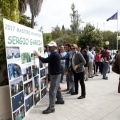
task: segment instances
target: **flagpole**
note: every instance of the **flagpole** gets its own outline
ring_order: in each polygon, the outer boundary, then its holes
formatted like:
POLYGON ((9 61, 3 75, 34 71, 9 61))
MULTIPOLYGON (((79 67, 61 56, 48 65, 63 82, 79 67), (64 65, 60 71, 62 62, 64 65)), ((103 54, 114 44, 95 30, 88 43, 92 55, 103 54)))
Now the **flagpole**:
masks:
POLYGON ((118 9, 117 11, 117 51, 118 49, 118 9))

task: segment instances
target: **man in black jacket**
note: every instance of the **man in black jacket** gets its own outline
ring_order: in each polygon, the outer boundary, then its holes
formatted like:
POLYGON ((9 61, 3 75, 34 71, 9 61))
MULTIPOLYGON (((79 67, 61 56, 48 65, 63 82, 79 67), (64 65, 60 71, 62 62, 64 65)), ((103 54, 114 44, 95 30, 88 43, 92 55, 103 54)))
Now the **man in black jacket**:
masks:
POLYGON ((61 59, 59 54, 56 49, 57 48, 57 44, 55 42, 51 42, 47 45, 49 46, 49 50, 51 53, 49 57, 45 58, 41 57, 35 50, 35 54, 39 59, 41 61, 44 63, 49 63, 48 68, 50 76, 50 82, 49 97, 49 106, 45 111, 44 109, 43 114, 48 114, 54 112, 55 112, 55 102, 56 104, 64 104, 64 102, 61 92, 59 84, 60 83, 61 75, 60 67, 61 63, 61 59), (56 97, 57 99, 56 103, 55 101, 56 97))

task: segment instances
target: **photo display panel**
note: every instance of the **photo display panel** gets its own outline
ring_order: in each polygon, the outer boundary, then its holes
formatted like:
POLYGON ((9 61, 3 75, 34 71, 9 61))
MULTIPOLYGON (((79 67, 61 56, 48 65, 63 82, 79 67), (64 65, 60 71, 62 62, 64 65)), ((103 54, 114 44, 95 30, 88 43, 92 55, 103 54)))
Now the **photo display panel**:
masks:
POLYGON ((9 85, 11 100, 12 119, 14 120, 23 119, 30 109, 34 107, 46 94, 46 77, 44 64, 34 55, 34 51, 39 51, 37 52, 41 55, 40 56, 44 57, 44 49, 42 32, 37 31, 30 28, 8 20, 7 19, 3 19, 4 29, 5 45, 6 49, 6 53, 7 67, 8 73, 9 85))

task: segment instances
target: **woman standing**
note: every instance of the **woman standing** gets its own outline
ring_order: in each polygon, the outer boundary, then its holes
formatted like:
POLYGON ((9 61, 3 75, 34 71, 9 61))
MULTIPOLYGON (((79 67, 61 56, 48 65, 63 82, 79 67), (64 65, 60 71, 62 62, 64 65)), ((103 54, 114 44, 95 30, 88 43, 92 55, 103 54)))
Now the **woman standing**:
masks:
POLYGON ((75 92, 74 92, 70 95, 74 95, 78 94, 78 81, 80 81, 81 91, 81 96, 78 97, 78 99, 82 99, 85 98, 86 94, 85 86, 84 79, 84 66, 86 63, 86 62, 83 56, 80 52, 77 51, 78 47, 76 44, 72 44, 71 46, 72 54, 71 66, 73 70, 74 78, 75 88, 75 92))

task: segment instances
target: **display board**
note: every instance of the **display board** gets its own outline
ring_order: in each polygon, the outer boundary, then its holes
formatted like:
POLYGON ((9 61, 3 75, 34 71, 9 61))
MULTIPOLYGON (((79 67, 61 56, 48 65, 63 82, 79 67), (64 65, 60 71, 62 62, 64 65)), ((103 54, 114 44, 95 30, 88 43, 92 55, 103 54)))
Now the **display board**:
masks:
POLYGON ((7 65, 8 73, 9 85, 11 100, 12 119, 15 120, 23 119, 28 112, 46 95, 46 80, 45 69, 44 65, 34 54, 34 50, 38 51, 41 56, 44 56, 44 52, 43 37, 41 32, 37 31, 27 27, 8 20, 7 19, 3 19, 4 29, 5 42, 6 52, 7 65))

